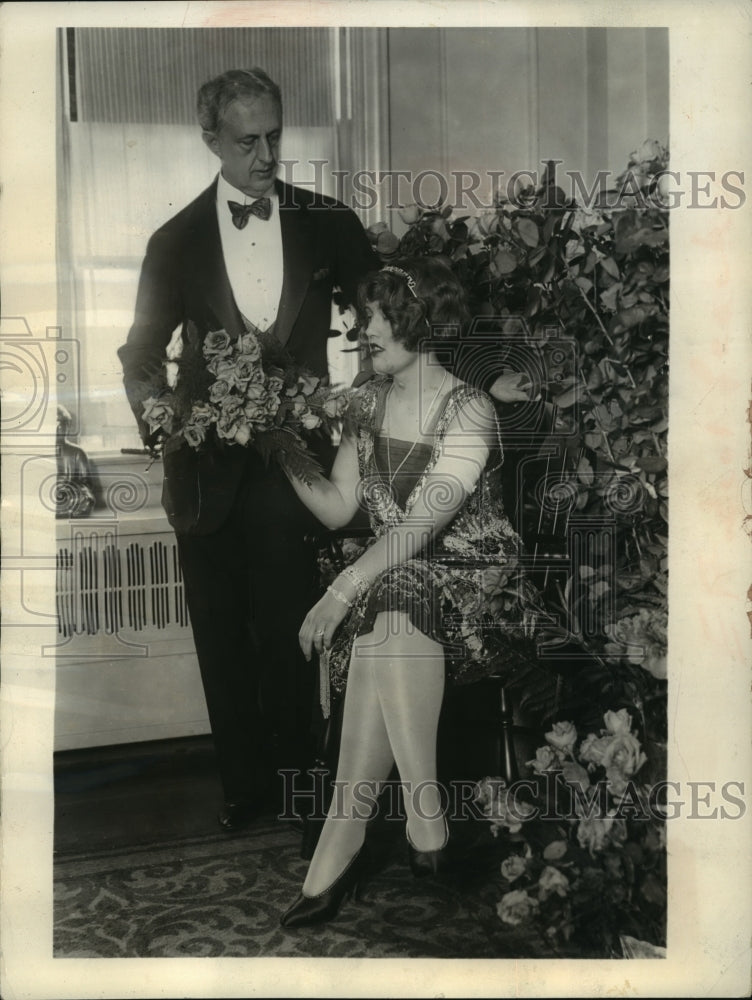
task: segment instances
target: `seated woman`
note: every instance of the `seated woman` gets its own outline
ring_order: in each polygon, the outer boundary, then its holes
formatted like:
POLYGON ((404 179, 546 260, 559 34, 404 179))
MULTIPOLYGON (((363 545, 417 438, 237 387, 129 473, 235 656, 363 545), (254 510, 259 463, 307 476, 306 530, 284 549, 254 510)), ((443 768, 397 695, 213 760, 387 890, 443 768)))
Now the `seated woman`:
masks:
POLYGON ((497 475, 501 456, 494 405, 486 394, 463 383, 439 364, 431 339, 432 327, 460 326, 465 318, 463 291, 447 264, 436 258, 421 258, 386 267, 364 281, 359 294, 359 317, 375 374, 354 393, 331 478, 318 477, 310 486, 290 476, 300 500, 331 530, 348 524, 363 505, 377 540, 342 573, 306 617, 298 638, 308 660, 314 650, 328 658, 332 688, 345 692, 337 790, 298 899, 281 919, 288 928, 331 919, 356 885, 363 869, 363 846, 369 813, 363 798, 375 801, 395 762, 402 782, 409 858, 415 876, 441 869, 449 836, 437 780, 437 731, 446 677, 455 682, 473 681, 505 666, 488 654, 489 631, 503 636, 509 664, 531 652, 530 613, 535 594, 517 571, 518 538, 500 506, 497 475))

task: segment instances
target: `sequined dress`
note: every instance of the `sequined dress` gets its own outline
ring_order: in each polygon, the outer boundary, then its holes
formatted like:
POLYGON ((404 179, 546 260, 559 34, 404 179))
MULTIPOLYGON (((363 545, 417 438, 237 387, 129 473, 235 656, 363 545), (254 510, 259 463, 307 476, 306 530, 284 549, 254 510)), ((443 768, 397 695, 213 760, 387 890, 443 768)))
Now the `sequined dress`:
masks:
MULTIPOLYGON (((379 611, 405 611, 415 627, 444 646, 447 680, 463 684, 497 672, 510 671, 534 657, 533 630, 542 613, 537 592, 520 570, 520 540, 502 509, 500 473, 502 454, 501 445, 490 454, 484 473, 454 518, 417 556, 387 569, 355 604, 335 636, 329 656, 329 680, 333 692, 343 692, 354 638, 370 632, 379 611)), ((371 527, 377 540, 406 517, 425 488, 438 488, 426 482, 439 457, 441 443, 459 410, 474 399, 487 398, 480 390, 461 384, 446 395, 435 426, 433 445, 388 439, 390 462, 386 462, 387 441, 380 431, 390 379, 376 376, 357 391, 348 411, 349 427, 356 437, 360 478, 371 527), (387 468, 398 468, 406 460, 391 484, 387 468)))

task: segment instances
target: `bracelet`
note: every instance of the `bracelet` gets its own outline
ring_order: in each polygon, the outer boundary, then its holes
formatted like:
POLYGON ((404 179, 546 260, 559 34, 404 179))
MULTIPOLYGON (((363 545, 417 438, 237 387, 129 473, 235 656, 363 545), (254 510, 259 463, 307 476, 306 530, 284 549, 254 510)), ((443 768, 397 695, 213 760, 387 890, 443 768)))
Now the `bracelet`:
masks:
POLYGON ((349 608, 352 608, 353 604, 342 592, 330 585, 326 587, 327 592, 331 593, 334 598, 344 604, 349 608))
POLYGON ((340 576, 348 580, 355 588, 357 596, 361 596, 367 592, 370 585, 365 576, 351 564, 341 571, 340 576))

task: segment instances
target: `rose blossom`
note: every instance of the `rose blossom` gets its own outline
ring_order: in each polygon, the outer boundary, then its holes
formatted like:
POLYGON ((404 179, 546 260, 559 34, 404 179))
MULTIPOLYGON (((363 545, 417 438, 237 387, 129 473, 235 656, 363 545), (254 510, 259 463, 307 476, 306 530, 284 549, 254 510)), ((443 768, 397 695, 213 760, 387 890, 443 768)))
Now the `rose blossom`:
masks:
POLYGON ((497 905, 497 914, 503 922, 515 926, 530 920, 538 911, 538 902, 530 897, 524 890, 512 890, 504 895, 497 905))
POLYGON ((237 424, 234 436, 234 441, 239 444, 244 446, 248 443, 251 437, 251 427, 247 421, 240 419, 237 424))
POLYGON ((306 410, 301 417, 301 421, 305 429, 310 430, 318 428, 321 424, 321 418, 310 410, 306 410))
POLYGON ((546 866, 541 873, 538 883, 539 895, 539 899, 543 901, 551 895, 555 894, 562 897, 566 896, 569 888, 569 880, 560 870, 553 866, 546 866))
POLYGON ((411 225, 418 221, 423 213, 423 208, 415 203, 411 203, 398 211, 399 216, 406 225, 411 225))
POLYGON ((646 761, 646 756, 641 750, 640 743, 632 733, 625 733, 612 737, 605 749, 602 759, 602 764, 607 770, 614 769, 626 777, 634 775, 646 761))
POLYGON ((234 407, 220 413, 216 426, 218 436, 223 439, 230 440, 234 440, 240 422, 243 418, 242 412, 238 409, 234 407))
POLYGON ((526 864, 525 859, 518 855, 512 855, 504 860, 501 864, 501 874, 507 881, 512 882, 525 873, 526 869, 526 864))
POLYGON ((489 810, 498 797, 500 790, 506 788, 506 782, 500 778, 485 777, 476 784, 474 791, 474 801, 478 802, 486 815, 489 815, 489 810))
POLYGON ((561 766, 561 759, 558 753, 549 746, 541 746, 536 751, 536 756, 534 760, 527 761, 527 765, 531 767, 535 774, 541 774, 548 771, 559 770, 561 766))
POLYGON ((248 356, 240 355, 235 362, 235 376, 237 381, 245 383, 250 381, 259 382, 263 382, 264 374, 262 367, 257 361, 248 356))
POLYGON ((592 855, 604 849, 609 843, 616 844, 623 843, 626 838, 626 825, 624 820, 617 820, 611 815, 604 817, 585 817, 580 820, 577 833, 578 842, 581 847, 586 847, 592 855))
POLYGON ((223 329, 216 331, 211 331, 207 334, 203 344, 203 353, 205 357, 210 357, 216 355, 228 355, 231 351, 231 340, 229 334, 223 329))
POLYGON ((182 432, 185 439, 190 446, 197 449, 203 442, 206 436, 206 425, 189 420, 185 425, 182 432))
POLYGON ((577 739, 577 732, 574 724, 570 721, 554 722, 552 731, 545 734, 545 739, 550 745, 556 749, 566 753, 571 752, 577 739))
POLYGON ((150 397, 143 401, 143 419, 152 428, 160 428, 169 429, 174 415, 173 409, 169 402, 165 399, 159 399, 154 397, 150 397))
POLYGON ((524 859, 518 854, 513 854, 509 857, 504 859, 501 863, 501 873, 508 882, 513 882, 521 876, 519 875, 524 875, 527 868, 527 864, 524 859))
POLYGON ((625 655, 630 662, 640 666, 659 680, 665 680, 667 676, 667 613, 661 609, 641 608, 636 615, 622 618, 609 627, 608 635, 621 645, 620 654, 625 655))
POLYGON ((227 356, 218 354, 210 357, 207 362, 207 369, 216 377, 224 377, 225 373, 232 372, 235 363, 227 356))
POLYGON ((639 149, 631 154, 632 160, 639 163, 650 162, 654 160, 662 158, 664 154, 664 149, 658 141, 653 139, 649 139, 644 141, 639 149))
POLYGON ((580 747, 579 756, 581 760, 591 764, 598 765, 602 763, 605 751, 610 741, 609 737, 599 737, 591 733, 583 741, 580 747))
POLYGON ((230 394, 232 386, 226 379, 217 379, 210 388, 209 393, 211 402, 218 403, 225 399, 230 394))
POLYGON ((631 732, 632 724, 631 717, 626 709, 620 709, 618 712, 608 711, 604 714, 605 732, 616 735, 627 734, 631 732))
POLYGON ((259 399, 252 399, 246 402, 243 408, 243 411, 247 419, 253 423, 262 426, 266 426, 269 421, 269 414, 266 397, 262 397, 259 399))
POLYGON ((607 789, 618 800, 624 795, 629 785, 628 777, 618 768, 614 767, 606 768, 607 789))
POLYGON ((323 409, 327 417, 334 419, 343 415, 349 402, 348 394, 341 392, 326 399, 323 405, 323 409))
POLYGON ((534 807, 524 802, 519 802, 513 799, 513 807, 509 809, 509 792, 503 779, 486 777, 475 787, 474 800, 480 804, 484 815, 491 823, 491 834, 497 836, 500 829, 505 826, 511 833, 516 833, 522 828, 522 824, 535 813, 534 807))
POLYGON ((189 420, 193 425, 207 426, 212 422, 214 415, 212 408, 208 403, 201 402, 193 404, 189 420))
POLYGON ((242 402, 238 396, 232 395, 228 395, 221 400, 219 404, 219 413, 218 418, 226 420, 237 417, 242 409, 242 402))
POLYGON ((249 332, 239 337, 238 345, 240 353, 252 361, 259 361, 261 357, 261 351, 258 339, 254 334, 249 332))

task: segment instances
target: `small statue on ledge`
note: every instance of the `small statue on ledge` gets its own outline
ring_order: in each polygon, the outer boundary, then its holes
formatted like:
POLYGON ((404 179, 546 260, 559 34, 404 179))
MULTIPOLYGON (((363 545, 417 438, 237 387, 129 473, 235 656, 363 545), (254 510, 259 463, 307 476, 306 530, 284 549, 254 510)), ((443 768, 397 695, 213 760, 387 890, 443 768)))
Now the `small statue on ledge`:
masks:
POLYGON ((88 457, 82 448, 66 440, 66 434, 72 422, 72 418, 68 410, 62 405, 57 406, 56 456, 57 466, 57 479, 55 493, 56 518, 83 518, 89 515, 95 504, 92 469, 88 457))

